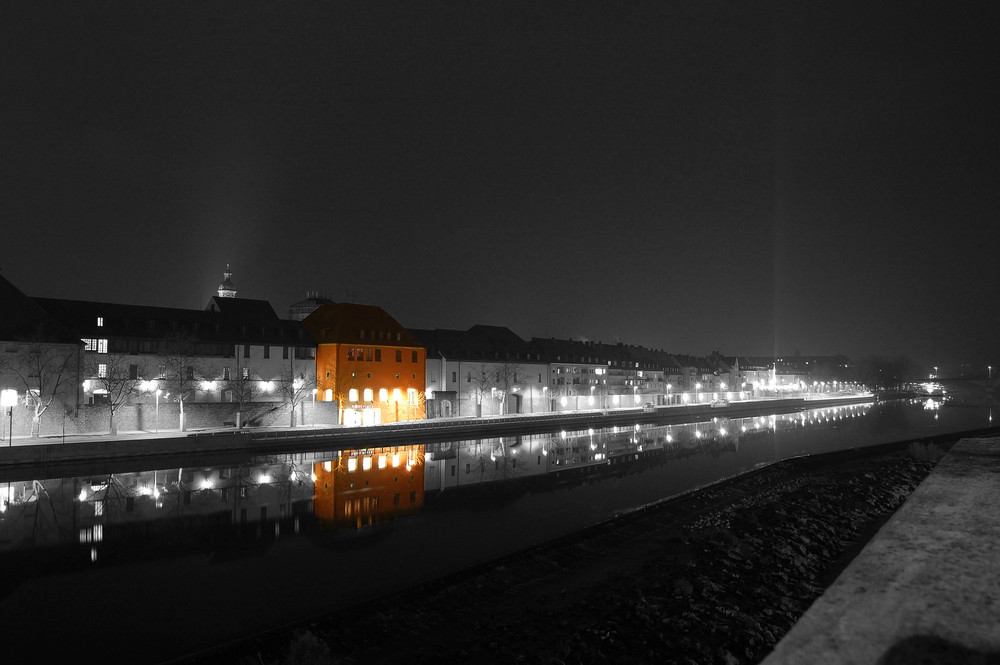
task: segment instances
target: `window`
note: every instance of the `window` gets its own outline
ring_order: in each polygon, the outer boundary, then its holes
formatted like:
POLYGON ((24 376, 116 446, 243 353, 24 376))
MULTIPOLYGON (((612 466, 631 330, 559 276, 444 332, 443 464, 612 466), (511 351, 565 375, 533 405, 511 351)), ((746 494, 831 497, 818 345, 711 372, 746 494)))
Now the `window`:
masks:
POLYGON ((395 388, 392 393, 394 402, 395 401, 401 401, 402 399, 402 394, 400 389, 399 388, 395 388))
POLYGON ((381 362, 381 349, 375 349, 374 354, 374 360, 377 362, 381 362))
POLYGON ((270 358, 270 346, 268 345, 264 345, 263 348, 263 356, 266 360, 270 358))
POLYGON ((289 356, 289 347, 285 346, 283 348, 283 352, 282 359, 283 359, 287 360, 289 356))
POLYGON ((97 327, 103 327, 104 323, 104 321, 103 317, 99 316, 97 318, 97 327))
POLYGON ((398 362, 402 362, 402 354, 401 350, 397 349, 395 352, 395 361, 398 362))
POLYGON ((416 389, 411 388, 407 390, 409 404, 415 407, 418 403, 418 393, 416 389))
POLYGON ((134 364, 129 364, 129 379, 133 380, 138 379, 138 365, 134 364))
POLYGON ((248 367, 243 367, 242 370, 241 379, 246 380, 250 379, 250 368, 248 367))
POLYGON ((97 374, 99 378, 107 378, 107 364, 103 363, 99 363, 97 374))
POLYGON ((354 350, 353 348, 348 348, 347 353, 347 359, 348 361, 352 361, 355 359, 354 350))
POLYGON ((457 383, 457 372, 452 372, 452 377, 451 379, 452 383, 457 383))
POLYGON ((467 372, 466 381, 467 383, 471 383, 471 371, 469 372, 467 372))
POLYGON ((357 402, 358 400, 358 390, 353 388, 349 390, 349 401, 353 402, 357 402))
POLYGON ((371 362, 373 361, 373 349, 369 347, 366 351, 366 361, 371 362))
POLYGON ((387 389, 383 388, 382 388, 380 389, 379 390, 379 400, 380 402, 384 402, 388 401, 388 393, 387 389))
POLYGON ((166 376, 166 366, 164 365, 160 365, 158 369, 158 378, 163 380, 166 376))
POLYGON ((401 341, 401 333, 397 332, 396 335, 396 341, 401 341))
POLYGON ((105 354, 108 353, 108 339, 97 339, 97 352, 105 354))
POLYGON ((360 338, 363 339, 365 338, 365 331, 366 330, 362 329, 360 331, 360 338))
POLYGON ((186 370, 186 374, 187 380, 194 380, 194 370, 193 366, 187 366, 186 370))
POLYGON ((250 349, 251 348, 249 344, 245 344, 244 347, 244 358, 251 358, 250 349))
POLYGON ((417 363, 418 361, 418 353, 415 349, 413 352, 412 350, 411 361, 413 363, 417 363))
POLYGON ((97 344, 97 340, 92 338, 83 338, 82 341, 84 344, 84 351, 95 351, 97 344))
POLYGON ((230 380, 230 368, 228 367, 224 367, 223 370, 223 380, 227 380, 226 381, 230 380))

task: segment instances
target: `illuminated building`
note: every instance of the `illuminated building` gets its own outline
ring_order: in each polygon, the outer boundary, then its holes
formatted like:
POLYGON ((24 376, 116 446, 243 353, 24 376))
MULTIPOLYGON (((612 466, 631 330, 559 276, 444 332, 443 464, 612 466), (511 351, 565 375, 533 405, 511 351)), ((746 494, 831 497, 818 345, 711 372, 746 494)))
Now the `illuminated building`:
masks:
POLYGON ((330 524, 363 526, 418 510, 424 504, 424 447, 417 445, 396 447, 344 450, 333 460, 314 463, 313 474, 315 478, 313 511, 317 518, 330 524))
POLYGON ((415 337, 379 307, 349 303, 321 305, 302 322, 317 344, 316 358, 317 400, 339 403, 341 424, 352 426, 425 419, 426 351, 415 337))

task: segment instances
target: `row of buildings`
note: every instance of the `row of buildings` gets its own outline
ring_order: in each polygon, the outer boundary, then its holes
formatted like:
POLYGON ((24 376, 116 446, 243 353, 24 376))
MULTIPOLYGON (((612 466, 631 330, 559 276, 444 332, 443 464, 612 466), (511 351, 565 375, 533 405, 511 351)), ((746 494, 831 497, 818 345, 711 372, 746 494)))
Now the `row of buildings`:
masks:
POLYGON ((849 361, 842 357, 759 358, 721 355, 687 356, 639 346, 553 338, 522 338, 506 327, 475 325, 467 330, 406 329, 378 306, 333 302, 312 291, 280 317, 267 301, 238 297, 228 264, 216 294, 199 310, 29 297, 0 275, 0 389, 6 401, 24 412, 18 418, 37 432, 45 419, 89 409, 107 409, 112 430, 116 411, 120 420, 130 413, 135 428, 143 405, 155 405, 155 416, 143 421, 161 427, 161 407, 183 430, 186 418, 203 426, 275 421, 279 412, 291 425, 305 423, 307 406, 314 421, 359 425, 434 417, 494 415, 733 399, 772 392, 815 390, 834 391, 851 378, 849 361))

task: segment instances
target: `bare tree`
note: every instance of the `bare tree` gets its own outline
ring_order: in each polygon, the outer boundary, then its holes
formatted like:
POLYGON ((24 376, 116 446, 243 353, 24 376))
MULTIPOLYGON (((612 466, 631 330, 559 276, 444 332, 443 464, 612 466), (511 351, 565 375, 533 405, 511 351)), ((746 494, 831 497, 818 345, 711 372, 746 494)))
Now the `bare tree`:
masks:
POLYGON ((180 411, 179 422, 181 432, 186 430, 184 411, 184 402, 193 400, 202 374, 199 360, 196 355, 196 347, 197 339, 193 336, 182 334, 173 334, 165 337, 163 344, 163 378, 166 382, 168 398, 178 402, 180 411))
POLYGON ((117 424, 115 420, 115 413, 123 406, 129 403, 138 388, 139 384, 143 382, 144 365, 132 363, 129 356, 122 354, 101 354, 88 360, 88 374, 103 392, 101 400, 109 411, 109 430, 112 435, 117 434, 117 424))
POLYGON ((40 419, 56 397, 68 392, 69 387, 75 387, 78 377, 80 348, 76 345, 51 342, 40 336, 33 339, 27 339, 16 342, 18 348, 14 354, 0 354, 0 370, 8 370, 23 387, 26 394, 26 402, 35 409, 32 418, 31 437, 38 437, 40 430, 40 419))
POLYGON ((289 367, 282 370, 279 381, 279 390, 288 400, 290 407, 290 426, 295 428, 295 413, 296 407, 312 394, 317 385, 314 373, 308 376, 302 371, 297 376, 293 368, 289 367))
POLYGON ((228 388, 233 402, 238 404, 236 427, 243 427, 244 413, 248 405, 257 401, 262 393, 260 375, 251 366, 243 366, 239 371, 236 377, 228 380, 228 388))
POLYGON ((476 406, 476 416, 482 416, 482 404, 484 396, 489 392, 491 395, 496 386, 495 381, 495 372, 484 364, 480 364, 478 368, 470 370, 470 382, 472 386, 472 393, 474 397, 476 406))
POLYGON ((494 385, 501 403, 501 413, 508 413, 508 402, 507 400, 510 395, 523 387, 525 374, 523 367, 519 364, 507 360, 494 368, 494 385))

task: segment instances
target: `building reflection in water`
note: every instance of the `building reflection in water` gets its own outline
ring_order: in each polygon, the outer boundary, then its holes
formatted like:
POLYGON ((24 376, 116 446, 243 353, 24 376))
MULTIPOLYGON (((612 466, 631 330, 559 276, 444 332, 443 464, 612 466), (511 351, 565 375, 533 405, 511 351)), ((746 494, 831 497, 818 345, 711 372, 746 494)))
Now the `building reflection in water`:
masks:
POLYGON ((313 513, 322 522, 334 525, 353 525, 359 527, 418 511, 424 503, 424 448, 421 444, 408 446, 345 450, 332 459, 313 463, 314 494, 313 499, 313 513))
POLYGON ((0 482, 0 553, 36 552, 48 546, 74 544, 89 562, 99 561, 99 549, 131 543, 138 558, 144 542, 154 549, 168 545, 185 549, 204 547, 205 539, 264 542, 321 527, 358 528, 418 512, 425 504, 425 495, 517 480, 534 482, 537 488, 553 487, 568 479, 619 472, 624 464, 636 468, 692 456, 716 457, 739 452, 750 443, 762 459, 769 459, 778 434, 811 428, 830 428, 865 415, 872 406, 867 404, 746 418, 712 418, 701 422, 676 425, 644 424, 405 446, 259 456, 248 462, 224 466, 194 466, 49 479, 19 479, 0 482))

